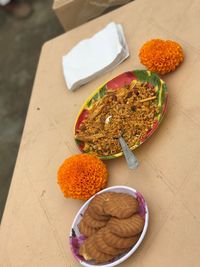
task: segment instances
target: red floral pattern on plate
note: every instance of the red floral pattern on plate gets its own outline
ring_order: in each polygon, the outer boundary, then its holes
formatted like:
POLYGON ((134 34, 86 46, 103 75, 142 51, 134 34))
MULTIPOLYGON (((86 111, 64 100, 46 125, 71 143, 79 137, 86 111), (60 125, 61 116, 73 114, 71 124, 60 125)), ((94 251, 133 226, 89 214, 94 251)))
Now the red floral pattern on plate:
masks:
POLYGON ((124 73, 120 75, 119 75, 108 82, 106 86, 108 90, 109 89, 116 89, 130 84, 132 80, 136 80, 137 79, 133 72, 126 72, 124 73))

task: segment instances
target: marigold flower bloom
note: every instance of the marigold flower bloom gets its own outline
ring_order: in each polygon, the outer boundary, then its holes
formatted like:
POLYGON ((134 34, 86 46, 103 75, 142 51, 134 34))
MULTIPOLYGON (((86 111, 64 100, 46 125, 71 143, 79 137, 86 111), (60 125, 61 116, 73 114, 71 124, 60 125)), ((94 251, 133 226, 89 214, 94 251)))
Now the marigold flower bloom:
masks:
POLYGON ((85 154, 79 154, 70 157, 63 162, 58 171, 57 181, 65 197, 75 198, 76 199, 86 200, 99 191, 105 187, 108 179, 108 172, 104 163, 100 159, 93 155, 85 154))
POLYGON ((178 66, 183 61, 184 57, 183 50, 182 52, 182 47, 177 43, 173 41, 169 40, 153 39, 154 40, 147 41, 141 48, 139 54, 140 62, 147 67, 150 71, 155 72, 156 72, 162 75, 175 70, 178 66))

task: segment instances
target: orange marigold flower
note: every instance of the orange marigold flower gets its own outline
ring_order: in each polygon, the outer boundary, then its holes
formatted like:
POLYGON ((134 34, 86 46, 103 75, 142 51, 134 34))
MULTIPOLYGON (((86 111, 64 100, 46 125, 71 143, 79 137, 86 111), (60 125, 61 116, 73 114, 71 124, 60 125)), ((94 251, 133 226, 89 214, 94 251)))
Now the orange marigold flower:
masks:
POLYGON ((105 187, 108 179, 108 172, 104 163, 100 159, 93 155, 85 154, 79 154, 70 157, 63 162, 58 171, 58 177, 57 175, 58 183, 65 197, 68 197, 77 199, 86 200, 99 191, 105 187))
POLYGON ((154 39, 147 42, 141 47, 139 55, 140 61, 141 63, 147 67, 150 71, 159 73, 160 74, 165 74, 169 72, 174 71, 183 60, 184 59, 184 55, 182 49, 182 47, 177 43, 173 41, 169 40, 166 40, 154 39))

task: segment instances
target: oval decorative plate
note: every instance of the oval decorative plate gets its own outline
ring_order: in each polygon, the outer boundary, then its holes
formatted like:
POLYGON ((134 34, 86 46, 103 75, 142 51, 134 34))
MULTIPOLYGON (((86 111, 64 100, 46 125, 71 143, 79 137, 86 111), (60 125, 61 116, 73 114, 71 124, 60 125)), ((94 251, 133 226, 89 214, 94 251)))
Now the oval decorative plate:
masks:
MULTIPOLYGON (((100 150, 91 150, 91 143, 95 149, 97 143, 95 140, 88 137, 80 138, 80 133, 83 129, 83 125, 87 120, 89 118, 94 117, 95 112, 94 111, 96 107, 100 108, 97 103, 101 101, 110 94, 115 95, 113 101, 119 98, 121 91, 119 90, 127 90, 126 98, 128 98, 131 90, 132 90, 131 96, 134 102, 134 96, 139 98, 135 100, 142 103, 143 107, 140 106, 137 110, 145 109, 145 104, 154 107, 153 119, 146 120, 146 125, 142 126, 146 129, 140 132, 135 132, 130 136, 129 132, 129 139, 135 141, 132 143, 127 143, 132 151, 143 143, 156 131, 166 111, 168 99, 168 94, 167 87, 164 81, 160 79, 158 75, 146 70, 135 70, 133 71, 125 72, 105 83, 95 90, 91 96, 85 102, 80 111, 75 122, 74 133, 76 143, 80 150, 85 153, 94 153, 102 159, 112 159, 123 155, 123 153, 120 149, 112 154, 109 149, 109 154, 99 153, 100 150), (145 91, 146 93, 146 99, 145 96, 145 91)), ((109 124, 109 120, 114 116, 110 115, 111 109, 114 109, 112 101, 112 106, 109 110, 109 105, 103 107, 102 112, 105 116, 106 108, 108 111, 108 115, 104 122, 108 128, 109 124)), ((105 140, 106 143, 106 131, 104 137, 96 128, 96 132, 93 137, 105 140)), ((127 107, 134 112, 136 108, 135 106, 127 107)), ((113 142, 118 142, 118 137, 113 136, 113 142)), ((92 127, 95 128, 95 123, 92 123, 92 127)), ((113 146, 112 141, 109 146, 113 146)), ((119 127, 117 123, 115 128, 119 127)), ((127 100, 127 104, 131 101, 127 100)), ((120 134, 124 134, 123 130, 120 134)), ((138 115, 136 116, 141 116, 142 113, 138 115)))
POLYGON ((74 256, 81 265, 87 267, 112 267, 117 265, 123 262, 129 258, 138 248, 141 244, 146 234, 149 222, 149 213, 147 204, 144 198, 141 193, 130 187, 124 186, 113 186, 105 189, 99 192, 93 196, 88 200, 85 203, 80 209, 76 215, 73 222, 71 226, 69 238, 70 245, 72 252, 74 256), (78 226, 81 220, 83 215, 92 199, 97 195, 98 195, 105 192, 111 192, 124 193, 132 196, 137 199, 137 200, 139 204, 139 213, 144 219, 144 226, 139 238, 137 242, 126 252, 119 256, 117 256, 112 260, 108 262, 106 262, 102 264, 95 264, 95 262, 91 260, 89 261, 85 260, 82 256, 79 255, 79 248, 86 238, 82 235, 80 234, 78 226))

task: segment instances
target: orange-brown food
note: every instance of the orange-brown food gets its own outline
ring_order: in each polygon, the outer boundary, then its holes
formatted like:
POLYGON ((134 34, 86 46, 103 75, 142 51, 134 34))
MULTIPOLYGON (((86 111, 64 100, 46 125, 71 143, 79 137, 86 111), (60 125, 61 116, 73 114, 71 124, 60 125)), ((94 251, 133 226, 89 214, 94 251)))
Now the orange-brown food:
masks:
POLYGON ((128 194, 115 192, 105 192, 94 197, 83 214, 82 218, 78 226, 80 233, 87 237, 87 238, 79 248, 79 255, 83 256, 85 260, 92 260, 96 263, 104 263, 126 252, 136 243, 140 236, 140 232, 143 230, 144 224, 144 218, 138 214, 138 206, 137 199, 128 194), (109 216, 105 221, 106 216, 104 212, 104 207, 109 214, 109 216), (95 213, 96 219, 92 217, 90 212, 95 213), (123 218, 125 214, 126 219, 123 218), (115 201, 118 200, 118 203, 115 201), (130 206, 131 212, 129 209, 130 206))
POLYGON ((94 236, 91 236, 82 244, 79 250, 79 254, 83 256, 86 259, 94 259, 97 263, 104 262, 111 260, 114 256, 104 252, 102 252, 99 250, 97 248, 94 236))
POLYGON ((157 102, 157 94, 154 87, 149 87, 149 83, 145 82, 144 83, 134 80, 131 84, 126 87, 120 88, 116 90, 107 90, 105 95, 100 99, 93 103, 88 115, 82 122, 79 129, 76 132, 75 138, 80 141, 84 141, 84 146, 83 150, 88 153, 95 154, 99 156, 104 156, 111 155, 121 152, 121 147, 118 138, 122 135, 129 147, 132 148, 137 145, 142 136, 145 136, 147 132, 151 130, 155 121, 157 120, 157 116, 160 111, 157 102))
POLYGON ((89 206, 89 208, 95 212, 97 214, 103 216, 101 215, 106 215, 104 209, 104 205, 105 201, 110 201, 110 199, 111 199, 113 195, 118 194, 114 192, 106 192, 101 194, 100 194, 94 197, 89 206))
POLYGON ((87 210, 84 214, 83 219, 84 223, 90 227, 93 228, 100 228, 106 225, 107 221, 103 220, 97 220, 92 217, 87 210))
POLYGON ((144 219, 138 214, 134 214, 134 215, 130 217, 125 219, 111 218, 108 223, 107 226, 111 232, 121 237, 129 237, 134 236, 140 233, 142 230, 144 226, 144 219))
POLYGON ((101 221, 107 221, 111 218, 110 217, 109 215, 101 215, 97 214, 91 206, 88 208, 88 212, 91 217, 96 220, 101 221))
POLYGON ((81 221, 78 226, 79 232, 86 237, 88 237, 94 235, 98 230, 97 228, 93 228, 89 226, 82 220, 81 221))
POLYGON ((125 237, 120 237, 115 234, 114 234, 110 231, 108 227, 106 227, 106 230, 104 234, 104 241, 110 246, 114 248, 118 248, 122 249, 123 248, 127 248, 125 249, 132 247, 137 241, 139 237, 139 236, 125 237))
POLYGON ((102 230, 101 228, 95 236, 95 239, 96 245, 99 251, 104 252, 105 254, 105 252, 111 255, 115 256, 120 254, 126 251, 126 249, 124 248, 116 248, 108 245, 105 240, 105 237, 107 233, 107 228, 102 228, 102 230))
POLYGON ((129 195, 123 193, 119 193, 117 194, 112 196, 110 200, 111 201, 105 201, 104 206, 104 212, 108 215, 112 215, 110 216, 116 217, 121 219, 128 218, 138 211, 139 207, 137 200, 133 197, 129 195))

